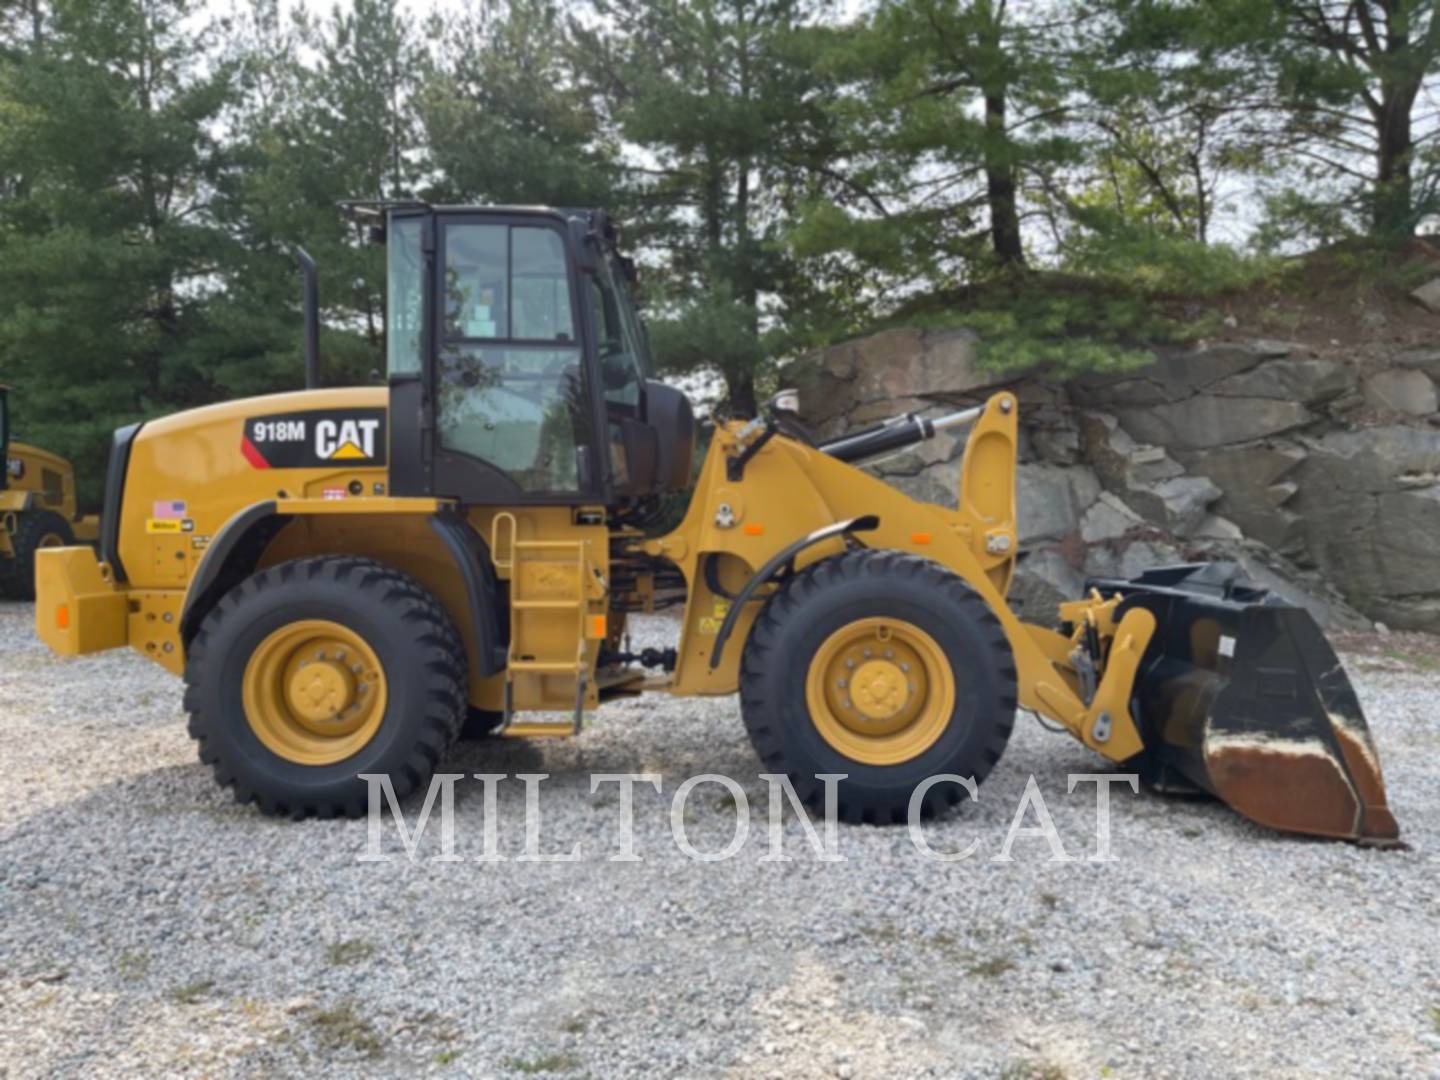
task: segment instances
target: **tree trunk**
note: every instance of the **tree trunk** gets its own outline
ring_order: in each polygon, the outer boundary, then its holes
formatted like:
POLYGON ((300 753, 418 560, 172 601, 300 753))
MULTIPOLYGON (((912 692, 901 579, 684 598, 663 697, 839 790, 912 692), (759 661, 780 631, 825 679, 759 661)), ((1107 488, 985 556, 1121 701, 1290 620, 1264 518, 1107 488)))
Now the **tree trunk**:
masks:
POLYGON ((1415 228, 1412 203, 1413 194, 1411 113, 1413 94, 1408 87, 1385 86, 1381 110, 1377 118, 1377 168, 1372 223, 1374 233, 1378 236, 1400 239, 1412 236, 1415 228))
POLYGON ((1024 268, 1025 262, 1019 221, 1017 186, 1014 166, 1006 151, 1009 142, 1006 127, 1006 102, 1004 89, 987 92, 984 97, 986 129, 985 167, 993 249, 1001 264, 1007 267, 1024 268))
POLYGON ((743 419, 749 419, 758 415, 758 403, 754 371, 747 369, 743 371, 731 371, 726 373, 727 400, 732 416, 743 419))

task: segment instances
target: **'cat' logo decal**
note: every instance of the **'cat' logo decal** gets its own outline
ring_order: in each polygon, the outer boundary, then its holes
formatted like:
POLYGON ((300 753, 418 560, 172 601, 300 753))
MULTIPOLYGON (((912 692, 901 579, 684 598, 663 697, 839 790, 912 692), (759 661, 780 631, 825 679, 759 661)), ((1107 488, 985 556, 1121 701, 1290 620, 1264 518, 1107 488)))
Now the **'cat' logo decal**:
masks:
POLYGON ((241 444, 241 454, 254 468, 317 468, 330 463, 359 466, 384 466, 386 462, 385 410, 380 408, 314 410, 249 418, 245 421, 241 444))

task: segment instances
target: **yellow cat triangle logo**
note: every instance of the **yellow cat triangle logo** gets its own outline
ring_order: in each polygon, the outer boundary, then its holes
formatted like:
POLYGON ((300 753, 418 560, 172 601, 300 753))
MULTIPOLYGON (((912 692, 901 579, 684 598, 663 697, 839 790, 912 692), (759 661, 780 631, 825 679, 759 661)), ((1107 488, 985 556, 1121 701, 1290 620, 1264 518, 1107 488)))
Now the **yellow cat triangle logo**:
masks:
POLYGON ((346 441, 329 456, 331 460, 343 459, 347 460, 360 459, 368 457, 354 441, 346 441))

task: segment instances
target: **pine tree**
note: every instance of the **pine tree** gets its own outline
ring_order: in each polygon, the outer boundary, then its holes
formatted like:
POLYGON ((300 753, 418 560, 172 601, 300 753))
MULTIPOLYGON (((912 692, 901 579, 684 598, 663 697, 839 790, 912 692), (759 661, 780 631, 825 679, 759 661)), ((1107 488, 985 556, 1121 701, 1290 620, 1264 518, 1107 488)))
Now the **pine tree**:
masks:
POLYGON ((659 256, 660 272, 648 290, 656 352, 671 371, 709 371, 723 378, 727 403, 736 414, 753 416, 767 361, 784 348, 782 326, 810 291, 796 275, 783 243, 783 229, 806 179, 806 155, 821 111, 815 93, 819 80, 807 63, 798 33, 814 15, 805 0, 699 0, 683 4, 658 0, 623 5, 597 0, 598 28, 576 30, 584 75, 606 103, 619 139, 634 150, 628 171, 640 245, 659 256))
POLYGON ((837 158, 839 174, 826 202, 812 209, 797 239, 806 251, 839 245, 898 279, 918 277, 931 283, 983 273, 987 267, 1022 270, 1028 261, 1022 223, 1026 215, 1026 183, 1035 186, 1049 171, 1078 159, 1078 148, 1065 127, 1071 111, 1068 56, 1075 20, 1060 4, 1021 5, 1002 0, 887 0, 842 33, 833 34, 828 58, 843 91, 831 105, 847 133, 837 158))
POLYGON ((254 393, 277 384, 298 386, 301 378, 300 287, 295 272, 295 248, 303 247, 316 259, 323 316, 322 377, 329 384, 363 383, 382 366, 384 251, 368 243, 363 228, 343 216, 340 201, 416 198, 427 168, 417 101, 427 60, 413 25, 394 0, 362 0, 318 18, 301 8, 285 23, 274 0, 257 4, 237 51, 245 75, 246 101, 235 117, 234 167, 227 179, 224 217, 238 244, 226 295, 230 363, 226 370, 230 393, 254 393))
POLYGON ((57 0, 52 7, 29 6, 31 35, 19 51, 12 44, 0 84, 0 159, 5 162, 7 197, 0 201, 0 377, 16 385, 14 407, 19 431, 76 459, 84 493, 94 497, 112 428, 121 423, 205 399, 210 381, 207 354, 195 345, 205 334, 208 303, 226 243, 208 216, 222 159, 213 128, 233 91, 233 71, 227 63, 201 63, 219 28, 186 0, 57 0))

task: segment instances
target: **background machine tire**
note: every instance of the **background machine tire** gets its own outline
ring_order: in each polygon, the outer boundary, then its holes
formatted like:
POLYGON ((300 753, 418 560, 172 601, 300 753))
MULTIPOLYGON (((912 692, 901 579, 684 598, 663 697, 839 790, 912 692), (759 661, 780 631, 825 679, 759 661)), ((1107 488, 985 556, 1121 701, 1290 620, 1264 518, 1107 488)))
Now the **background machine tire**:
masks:
POLYGON ((33 601, 35 597, 35 557, 38 550, 45 547, 71 546, 75 543, 74 531, 63 516, 51 510, 31 510, 18 513, 15 531, 10 535, 13 558, 0 560, 0 593, 9 599, 33 601))
POLYGON ((189 648, 185 677, 189 731, 221 786, 233 786, 239 803, 255 802, 265 814, 295 817, 361 816, 368 806, 368 783, 357 774, 389 774, 398 799, 426 785, 444 751, 456 737, 465 714, 466 650, 454 624, 435 598, 413 579, 373 559, 324 555, 299 559, 259 572, 226 594, 205 618, 189 648), (339 715, 321 715, 342 705, 339 715))
MULTIPOLYGON (((788 774, 798 794, 814 807, 823 807, 824 789, 816 774, 849 774, 838 785, 839 814, 846 821, 882 824, 905 819, 912 791, 927 777, 948 772, 982 781, 1001 756, 1013 726, 1016 703, 1016 668, 1004 631, 986 604, 961 578, 932 561, 894 552, 863 550, 820 561, 785 582, 767 602, 756 621, 743 653, 740 686, 742 715, 753 746, 768 771, 788 774)), ((928 815, 965 796, 957 784, 931 786, 922 809, 928 815)))

